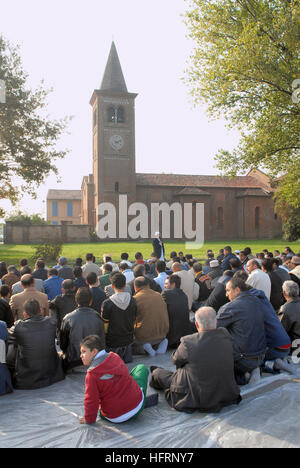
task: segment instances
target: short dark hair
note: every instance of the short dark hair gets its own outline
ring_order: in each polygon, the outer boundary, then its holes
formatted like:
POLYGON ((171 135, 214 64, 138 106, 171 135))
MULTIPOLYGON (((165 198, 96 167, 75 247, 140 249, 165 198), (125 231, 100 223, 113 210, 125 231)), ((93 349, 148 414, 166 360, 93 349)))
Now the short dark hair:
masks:
POLYGON ((162 260, 160 260, 156 262, 156 268, 159 273, 165 272, 166 267, 166 263, 162 260))
POLYGON ((178 289, 180 289, 181 284, 181 280, 180 276, 177 275, 177 274, 173 274, 169 276, 169 280, 170 284, 175 284, 175 287, 178 289))
POLYGON ((84 346, 90 350, 91 351, 93 351, 95 349, 99 351, 105 349, 105 345, 104 340, 97 335, 90 335, 86 337, 80 342, 80 346, 84 346))
POLYGON ((245 249, 244 247, 244 251, 247 256, 251 254, 251 248, 250 247, 246 247, 245 249))
POLYGON ((103 270, 108 272, 112 272, 113 268, 111 264, 107 263, 105 263, 102 268, 103 268, 103 270))
POLYGON ((30 317, 36 316, 40 314, 41 308, 41 307, 38 301, 34 299, 30 299, 32 300, 28 300, 24 305, 24 312, 30 317))
POLYGON ((245 281, 244 282, 241 278, 233 276, 233 278, 228 282, 230 282, 233 289, 239 288, 242 292, 246 291, 248 290, 248 286, 245 281))
POLYGON ((23 267, 27 265, 28 265, 28 260, 24 258, 20 260, 20 266, 23 267))
POLYGON ((29 265, 25 265, 20 271, 21 278, 24 275, 31 274, 32 272, 32 270, 30 266, 29 265))
POLYGON ((224 252, 225 250, 231 253, 232 252, 232 248, 229 246, 225 246, 224 248, 224 252))
POLYGON ((96 283, 97 283, 98 278, 96 273, 95 272, 91 272, 87 275, 86 280, 87 282, 90 286, 95 284, 96 283))
POLYGON ((86 261, 93 261, 93 254, 91 253, 87 253, 86 256, 86 261))
POLYGON ((128 269, 128 264, 124 262, 121 262, 119 265, 119 269, 121 270, 125 270, 128 269))
POLYGON ((193 264, 193 268, 196 273, 198 273, 202 271, 202 264, 198 262, 196 262, 193 264))
POLYGON ((105 255, 104 257, 104 261, 107 262, 111 262, 112 260, 111 256, 109 255, 105 255))
POLYGON ((129 253, 122 253, 121 255, 121 259, 124 260, 128 260, 129 255, 127 254, 129 253))
POLYGON ((82 266, 83 261, 82 258, 76 258, 75 263, 74 267, 75 266, 82 266))
POLYGON ((233 279, 234 278, 238 278, 245 282, 246 282, 249 276, 247 272, 243 269, 242 269, 234 273, 233 279))
POLYGON ((136 278, 142 276, 144 276, 145 272, 145 266, 143 265, 136 265, 133 269, 134 277, 136 278))
POLYGON ((82 268, 79 266, 75 266, 73 269, 73 273, 75 278, 79 278, 82 277, 82 268))
POLYGON ((278 265, 282 265, 282 263, 281 259, 277 258, 275 258, 275 257, 271 259, 272 263, 273 266, 275 263, 278 268, 280 266, 278 265))
POLYGON ((134 280, 134 286, 138 289, 149 286, 150 284, 150 283, 149 279, 143 276, 139 277, 134 280))
POLYGON ((228 276, 232 278, 234 276, 234 272, 231 270, 226 270, 223 272, 223 276, 228 276))
POLYGON ((11 292, 11 288, 9 286, 4 284, 5 285, 1 285, 0 289, 0 293, 1 297, 7 297, 10 293, 11 292))
POLYGON ((48 272, 49 276, 58 276, 58 270, 55 268, 50 268, 48 272))
POLYGON ((177 252, 176 251, 172 251, 170 254, 170 258, 178 257, 177 256, 177 252))
POLYGON ((143 256, 141 252, 136 252, 135 257, 136 260, 138 260, 142 258, 143 258, 143 256))
POLYGON ((126 278, 123 274, 119 272, 115 272, 115 273, 111 278, 111 284, 116 287, 115 288, 119 290, 124 288, 126 284, 126 278))
POLYGON ((74 283, 72 279, 65 279, 62 284, 62 288, 66 291, 69 291, 73 289, 74 287, 74 283))
POLYGON ((269 272, 272 272, 272 259, 268 258, 266 258, 262 260, 261 265, 262 266, 269 272))
POLYGON ((241 263, 239 259, 237 258, 232 258, 229 260, 229 264, 230 264, 232 268, 239 268, 241 265, 241 263))
POLYGON ((89 287, 83 287, 81 288, 79 288, 75 296, 75 300, 77 305, 80 307, 89 307, 93 297, 89 287))
POLYGON ((44 269, 45 267, 45 261, 41 259, 39 259, 36 261, 36 265, 37 269, 44 269))

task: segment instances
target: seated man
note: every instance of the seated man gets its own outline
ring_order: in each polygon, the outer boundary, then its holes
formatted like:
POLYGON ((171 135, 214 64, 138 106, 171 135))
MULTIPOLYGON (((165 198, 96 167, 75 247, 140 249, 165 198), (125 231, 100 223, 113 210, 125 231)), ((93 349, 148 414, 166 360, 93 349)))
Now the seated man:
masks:
POLYGON ((136 416, 144 409, 146 401, 148 374, 149 371, 145 365, 138 365, 129 373, 128 368, 119 356, 112 352, 106 354, 105 347, 105 341, 98 336, 93 335, 85 337, 80 344, 80 354, 82 361, 85 366, 90 366, 86 374, 84 408, 85 411, 84 416, 79 419, 80 424, 92 424, 96 422, 99 412, 102 419, 115 423, 121 423, 129 420, 136 416))
POLYGON ((11 295, 9 286, 3 284, 0 288, 0 321, 6 322, 7 328, 9 328, 14 324, 14 320, 12 312, 9 303, 10 297, 11 295))
POLYGON ((0 320, 0 396, 12 392, 13 390, 10 373, 7 368, 6 361, 6 345, 8 334, 7 330, 6 323, 0 320))
POLYGON ((99 277, 100 287, 104 290, 105 287, 110 285, 110 274, 112 273, 113 269, 112 265, 110 263, 106 263, 102 266, 102 270, 103 274, 99 277))
POLYGON ((26 274, 21 277, 21 284, 24 292, 16 294, 11 297, 10 304, 13 315, 15 320, 22 320, 23 316, 24 304, 29 300, 34 299, 38 301, 43 312, 44 317, 49 315, 48 296, 45 294, 36 290, 35 285, 35 280, 31 274, 26 274))
POLYGON ((168 344, 166 337, 169 330, 169 318, 166 304, 160 294, 150 289, 149 280, 143 276, 135 279, 134 283, 135 293, 135 297, 137 305, 137 314, 134 332, 135 336, 135 343, 136 353, 141 348, 151 356, 155 356, 155 354, 163 354, 166 352, 168 344), (157 349, 153 349, 154 344, 157 349))
POLYGON ((189 315, 189 309, 187 296, 180 288, 181 280, 178 275, 172 275, 168 277, 169 281, 166 281, 168 289, 165 289, 162 293, 162 297, 167 305, 169 320, 169 331, 167 337, 169 347, 178 347, 181 337, 191 334, 191 327, 189 315))
POLYGON ((64 280, 66 279, 70 279, 73 280, 74 278, 73 274, 73 270, 72 268, 68 266, 68 261, 66 257, 60 257, 59 262, 58 276, 64 280))
POLYGON ((48 276, 48 271, 45 267, 45 261, 41 258, 36 261, 35 268, 32 274, 32 276, 36 279, 40 279, 44 281, 47 280, 48 276))
POLYGON ((48 297, 49 302, 50 301, 54 299, 59 295, 62 293, 62 289, 63 279, 58 277, 58 270, 54 268, 52 268, 48 270, 48 279, 44 281, 44 290, 48 297))
POLYGON ((132 362, 132 344, 134 340, 134 323, 136 318, 137 308, 136 302, 129 292, 126 292, 126 277, 120 272, 113 273, 111 278, 114 294, 102 303, 101 315, 105 325, 106 337, 106 348, 107 352, 113 352, 117 354, 123 359, 125 363, 132 362))
POLYGON ((100 285, 99 280, 95 272, 90 272, 87 276, 87 283, 92 293, 93 300, 92 301, 91 308, 93 309, 100 314, 103 301, 106 299, 106 295, 104 291, 100 288, 100 285))
POLYGON ((74 279, 75 277, 74 282, 75 291, 76 293, 78 289, 82 287, 87 287, 87 284, 85 279, 83 278, 82 273, 82 268, 79 266, 74 266, 73 271, 74 279))
POLYGON ((101 270, 99 266, 95 263, 93 262, 93 258, 94 258, 92 253, 88 253, 87 255, 86 253, 86 263, 82 268, 83 278, 86 279, 89 273, 93 272, 97 275, 95 276, 100 276, 101 274, 101 270))
POLYGON ((234 377, 234 365, 232 339, 225 328, 216 328, 216 313, 211 307, 203 307, 196 312, 196 325, 198 332, 182 338, 179 347, 172 356, 172 360, 178 370, 174 373, 152 366, 152 380, 150 385, 159 390, 164 390, 166 399, 170 406, 176 410, 190 413, 198 410, 202 412, 217 412, 227 405, 237 404, 241 401, 240 392, 234 377))
POLYGON ((225 270, 222 277, 220 277, 217 284, 210 294, 205 304, 206 306, 211 307, 217 312, 218 312, 221 307, 225 304, 229 302, 228 298, 226 296, 226 286, 227 282, 234 276, 233 270, 225 270))
MULTIPOLYGON (((44 285, 44 281, 40 279, 35 278, 34 281, 34 286, 36 290, 43 293, 45 292, 44 285)), ((22 293, 24 290, 22 286, 21 281, 16 282, 12 287, 12 296, 19 293, 22 293)), ((21 277, 27 274, 32 274, 32 270, 29 265, 25 265, 20 271, 21 277)))
POLYGON ((297 283, 293 281, 285 281, 283 284, 283 294, 287 302, 283 305, 280 310, 280 314, 282 317, 281 322, 283 326, 288 334, 290 338, 292 343, 296 340, 300 340, 300 306, 299 287, 297 283))
POLYGON ((6 275, 2 276, 1 280, 3 285, 8 285, 11 289, 13 285, 19 281, 19 277, 16 273, 17 271, 15 266, 13 265, 7 267, 8 272, 6 275))
POLYGON ((263 364, 267 346, 265 331, 263 307, 258 298, 251 294, 248 290, 248 286, 245 282, 238 278, 232 278, 226 285, 226 294, 230 302, 221 307, 218 313, 217 319, 218 327, 222 327, 227 329, 232 337, 233 341, 235 375, 238 385, 244 385, 260 376, 259 368, 263 364))
POLYGON ((165 270, 166 270, 166 265, 164 261, 160 260, 158 261, 157 261, 155 265, 155 269, 157 276, 154 280, 160 286, 162 291, 164 291, 164 284, 167 277, 168 276, 165 270))
POLYGON ((173 274, 177 274, 181 279, 181 288, 188 298, 189 309, 191 310, 192 306, 194 300, 198 300, 199 296, 199 287, 197 283, 195 281, 192 275, 191 275, 186 271, 182 269, 182 265, 178 262, 174 262, 172 266, 172 268, 173 274))
POLYGON ((127 284, 131 288, 131 292, 133 296, 135 293, 134 287, 134 283, 135 279, 142 276, 147 277, 151 289, 157 292, 161 293, 162 291, 160 285, 155 282, 154 279, 150 278, 146 275, 146 272, 145 265, 136 265, 133 269, 134 279, 127 284))
POLYGON ((80 288, 76 294, 75 299, 77 306, 76 310, 66 315, 63 319, 59 335, 60 346, 63 352, 64 368, 67 371, 81 365, 80 352, 80 342, 87 336, 93 334, 98 336, 105 344, 104 323, 100 316, 95 310, 91 308, 92 300, 92 294, 89 288, 80 288))
POLYGON ((128 264, 125 262, 121 262, 119 265, 119 269, 122 274, 124 275, 126 279, 126 283, 130 283, 129 282, 134 280, 134 276, 133 272, 131 268, 129 268, 128 264))
POLYGON ((7 358, 8 367, 13 371, 13 384, 18 389, 35 389, 45 387, 53 384, 64 379, 64 375, 61 361, 57 353, 55 344, 56 328, 56 320, 48 317, 43 317, 40 305, 37 300, 30 300, 24 304, 24 320, 19 320, 15 324, 9 331, 9 350, 7 358))
POLYGON ((75 299, 75 289, 73 281, 69 279, 63 281, 62 286, 62 294, 58 295, 56 298, 49 302, 50 315, 55 318, 56 318, 57 322, 57 333, 59 336, 59 333, 62 321, 65 316, 76 309, 77 305, 75 299))

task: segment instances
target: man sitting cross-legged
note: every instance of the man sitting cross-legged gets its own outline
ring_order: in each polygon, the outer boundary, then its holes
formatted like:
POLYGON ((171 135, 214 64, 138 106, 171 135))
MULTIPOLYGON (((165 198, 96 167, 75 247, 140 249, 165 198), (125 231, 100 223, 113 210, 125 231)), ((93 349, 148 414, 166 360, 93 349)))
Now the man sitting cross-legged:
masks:
POLYGON ((165 390, 165 397, 170 406, 178 411, 191 412, 198 410, 202 412, 216 412, 228 405, 237 404, 241 401, 240 392, 234 377, 234 365, 232 340, 226 329, 216 327, 216 312, 210 307, 203 307, 196 312, 196 321, 197 333, 181 338, 181 343, 173 355, 172 360, 178 370, 174 373, 158 367, 151 366, 152 377, 151 386, 159 390, 165 390))
POLYGON ((105 325, 106 337, 106 351, 111 351, 117 354, 123 359, 125 363, 132 362, 132 345, 134 338, 134 326, 137 310, 136 300, 132 297, 130 293, 126 291, 126 279, 124 275, 118 271, 111 275, 112 287, 114 291, 113 295, 102 303, 101 315, 105 325))

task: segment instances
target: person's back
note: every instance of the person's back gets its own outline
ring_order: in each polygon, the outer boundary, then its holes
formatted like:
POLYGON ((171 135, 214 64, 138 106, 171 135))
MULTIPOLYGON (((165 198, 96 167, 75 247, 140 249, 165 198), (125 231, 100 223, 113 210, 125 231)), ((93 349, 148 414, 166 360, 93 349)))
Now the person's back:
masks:
POLYGON ((93 309, 100 314, 103 301, 106 299, 106 295, 104 291, 100 288, 100 284, 97 276, 95 272, 90 272, 87 276, 86 280, 92 294, 93 299, 92 301, 91 308, 93 309))
POLYGON ((137 314, 134 334, 137 340, 142 343, 150 343, 156 340, 160 341, 166 338, 169 328, 169 321, 167 308, 166 304, 162 298, 160 293, 154 292, 149 286, 143 287, 136 292, 135 297, 137 305, 137 314))
POLYGON ((62 321, 65 316, 76 309, 77 305, 75 299, 75 289, 73 281, 69 279, 70 280, 64 280, 62 284, 62 294, 56 296, 53 300, 49 302, 49 306, 50 314, 53 318, 54 316, 57 321, 57 329, 59 332, 61 325, 62 321))
POLYGON ((7 355, 12 357, 8 361, 9 367, 13 369, 14 381, 14 386, 19 389, 33 389, 45 387, 62 380, 64 376, 61 362, 57 353, 55 344, 56 328, 56 320, 52 318, 40 316, 40 306, 37 300, 29 300, 24 307, 25 314, 24 316, 25 320, 18 321, 9 331, 9 346, 15 348, 17 353, 14 359, 14 353, 10 351, 7 355))
POLYGON ((7 328, 9 328, 13 325, 14 321, 13 315, 9 304, 10 296, 10 288, 6 285, 2 285, 0 288, 0 321, 6 322, 7 328))
POLYGON ((249 356, 251 357, 264 355, 266 348, 266 339, 264 325, 264 315, 261 303, 258 298, 254 296, 248 291, 242 291, 235 299, 221 307, 217 315, 218 327, 223 327, 228 330, 233 339, 234 356, 237 361, 241 355, 245 357, 249 356))
POLYGON ((203 307, 196 312, 195 323, 198 332, 181 338, 181 343, 173 355, 172 360, 177 369, 175 373, 159 368, 151 367, 152 377, 151 385, 155 388, 164 390, 166 398, 171 407, 179 411, 190 412, 197 410, 204 412, 218 412, 225 406, 239 403, 241 399, 239 390, 234 379, 234 365, 232 339, 227 331, 222 328, 216 328, 216 313, 211 307, 203 307))
POLYGON ((48 277, 49 278, 44 281, 44 289, 49 301, 53 300, 56 297, 62 293, 62 289, 63 279, 57 276, 57 270, 53 268, 53 269, 49 270, 48 277))
POLYGON ((84 279, 87 279, 88 274, 92 272, 99 276, 101 275, 101 270, 99 266, 95 263, 93 263, 93 255, 91 254, 87 254, 86 257, 86 264, 82 266, 82 274, 84 279))
POLYGON ((188 299, 185 293, 180 288, 181 281, 178 275, 172 275, 169 277, 170 289, 167 289, 162 292, 162 297, 166 303, 168 311, 169 321, 169 331, 167 337, 169 346, 176 346, 179 344, 181 337, 191 334, 191 326, 189 318, 189 310, 188 299))
POLYGON ((179 276, 181 280, 181 288, 188 298, 189 309, 191 310, 192 305, 194 297, 195 280, 194 279, 186 270, 182 270, 181 265, 179 265, 177 261, 172 266, 172 270, 174 275, 175 274, 179 276))
POLYGON ((249 276, 246 283, 256 289, 264 291, 266 296, 270 301, 271 291, 271 281, 267 273, 263 272, 260 268, 257 260, 252 259, 248 261, 246 268, 249 274, 249 276))
POLYGON ((64 256, 59 259, 59 263, 60 267, 58 270, 58 277, 62 278, 63 280, 70 279, 74 280, 73 269, 67 265, 67 260, 64 256))
POLYGON ((10 374, 7 368, 6 361, 6 344, 8 335, 6 323, 0 319, 0 396, 13 391, 12 383, 10 374))
POLYGON ((45 267, 45 263, 43 260, 39 260, 36 262, 35 269, 32 274, 32 275, 35 279, 39 279, 43 281, 47 280, 48 276, 48 271, 45 267))
POLYGON ((281 278, 273 271, 273 266, 271 258, 267 258, 262 260, 261 266, 263 271, 269 276, 271 284, 270 301, 275 310, 275 311, 279 311, 280 307, 284 302, 284 298, 282 294, 282 288, 283 282, 281 278))
POLYGON ((64 354, 64 359, 65 369, 69 369, 81 365, 80 352, 80 343, 86 336, 93 335, 97 335, 105 341, 104 334, 104 324, 99 314, 95 310, 90 307, 92 302, 92 294, 88 288, 82 288, 77 291, 75 298, 77 305, 77 309, 65 316, 62 323, 59 335, 60 346, 64 354))
POLYGON ((19 281, 19 276, 16 275, 16 271, 14 267, 13 266, 9 266, 8 269, 8 273, 1 278, 3 286, 4 285, 8 285, 11 289, 13 285, 19 281))
POLYGON ((13 295, 10 300, 10 304, 13 315, 15 320, 23 320, 23 308, 25 303, 30 300, 34 299, 38 301, 43 311, 43 316, 48 316, 49 314, 48 298, 46 294, 40 292, 35 289, 35 281, 31 274, 27 274, 21 277, 21 283, 23 288, 23 292, 13 295))
POLYGON ((300 305, 299 288, 298 284, 293 281, 288 280, 283 285, 283 293, 285 298, 287 302, 282 306, 280 310, 281 318, 281 322, 283 326, 288 334, 290 338, 292 343, 296 340, 300 340, 300 305))

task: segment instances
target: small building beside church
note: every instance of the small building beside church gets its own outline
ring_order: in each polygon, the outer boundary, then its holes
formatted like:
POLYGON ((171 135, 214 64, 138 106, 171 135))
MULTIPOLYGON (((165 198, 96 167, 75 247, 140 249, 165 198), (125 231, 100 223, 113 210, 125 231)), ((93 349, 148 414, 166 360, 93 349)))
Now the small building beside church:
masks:
MULTIPOLYGON (((92 109, 92 136, 93 140, 92 173, 83 177, 81 191, 50 191, 47 198, 48 218, 52 222, 59 222, 66 219, 73 222, 73 217, 66 217, 65 212, 71 202, 67 192, 74 192, 74 217, 82 224, 88 224, 96 228, 99 218, 98 208, 100 204, 111 203, 118 209, 120 195, 127 195, 129 205, 136 202, 144 203, 148 207, 149 217, 151 212, 151 204, 155 203, 172 205, 178 202, 183 208, 186 203, 194 204, 204 203, 204 240, 273 238, 280 237, 282 233, 282 221, 274 212, 273 191, 268 176, 258 170, 250 171, 247 175, 233 178, 216 176, 167 174, 148 174, 136 173, 135 134, 135 101, 138 95, 128 91, 114 42, 113 41, 102 81, 99 89, 94 90, 90 102, 92 109), (78 208, 79 198, 81 205, 80 214, 78 208), (55 200, 58 204, 55 212, 55 200), (52 216, 48 215, 52 208, 52 216), (57 216, 53 216, 53 209, 57 216), (52 198, 56 195, 57 199, 52 198)), ((170 239, 175 239, 172 227, 170 239)))

